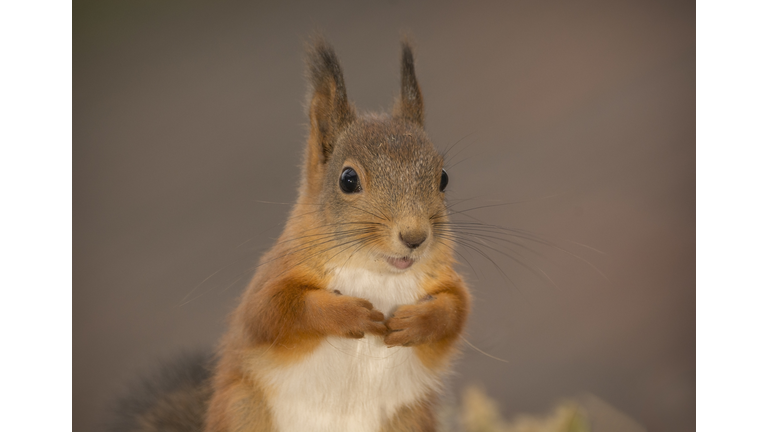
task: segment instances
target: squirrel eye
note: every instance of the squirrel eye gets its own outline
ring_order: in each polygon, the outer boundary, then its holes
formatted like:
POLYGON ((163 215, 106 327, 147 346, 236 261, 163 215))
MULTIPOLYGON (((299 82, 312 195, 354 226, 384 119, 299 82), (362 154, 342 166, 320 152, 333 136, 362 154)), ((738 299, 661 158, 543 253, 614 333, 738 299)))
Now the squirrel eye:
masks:
POLYGON ((441 175, 440 185, 439 188, 440 192, 444 192, 445 189, 448 183, 448 177, 447 173, 443 168, 441 175))
POLYGON ((340 177, 339 184, 340 188, 343 192, 348 194, 362 191, 358 175, 353 168, 345 168, 342 172, 340 177))

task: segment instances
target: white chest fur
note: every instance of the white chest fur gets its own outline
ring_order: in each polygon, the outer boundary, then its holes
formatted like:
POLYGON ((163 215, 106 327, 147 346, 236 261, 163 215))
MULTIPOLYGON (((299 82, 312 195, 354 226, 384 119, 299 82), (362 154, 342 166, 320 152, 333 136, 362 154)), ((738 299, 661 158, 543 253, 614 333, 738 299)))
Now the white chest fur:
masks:
MULTIPOLYGON (((297 364, 269 372, 266 378, 270 386, 275 390, 269 399, 279 432, 310 431, 357 432, 376 431, 400 408, 421 398, 439 386, 439 377, 422 365, 412 348, 400 347, 387 348, 382 337, 366 335, 363 339, 329 337, 311 354, 297 364)), ((368 299, 386 315, 399 305, 414 303, 424 295, 418 279, 410 273, 396 274, 380 274, 361 269, 345 269, 337 273, 328 289, 338 290, 344 294, 368 299)))

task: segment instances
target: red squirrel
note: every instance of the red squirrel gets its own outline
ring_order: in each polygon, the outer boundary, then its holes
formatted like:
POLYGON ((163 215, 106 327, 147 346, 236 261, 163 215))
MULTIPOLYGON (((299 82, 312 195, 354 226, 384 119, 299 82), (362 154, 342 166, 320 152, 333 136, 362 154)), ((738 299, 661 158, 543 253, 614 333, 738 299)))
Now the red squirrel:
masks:
POLYGON ((434 411, 443 378, 448 371, 470 310, 470 295, 461 277, 454 269, 453 245, 445 199, 448 176, 443 168, 444 160, 424 133, 424 109, 410 45, 402 43, 401 89, 391 114, 358 113, 347 97, 341 68, 332 47, 318 39, 307 52, 310 126, 298 199, 276 244, 262 257, 257 270, 230 319, 229 328, 220 345, 211 377, 193 377, 193 384, 176 386, 140 415, 135 430, 201 430, 205 432, 392 431, 433 431, 438 428, 434 411), (185 395, 197 391, 195 402, 183 402, 185 395))

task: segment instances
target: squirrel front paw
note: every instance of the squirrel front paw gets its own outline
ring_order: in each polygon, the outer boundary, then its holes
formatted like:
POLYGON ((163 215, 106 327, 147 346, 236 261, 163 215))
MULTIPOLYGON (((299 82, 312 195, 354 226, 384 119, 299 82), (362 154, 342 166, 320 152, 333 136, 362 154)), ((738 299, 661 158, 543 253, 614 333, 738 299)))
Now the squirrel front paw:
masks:
POLYGON ((441 331, 445 324, 439 317, 432 301, 432 297, 428 296, 427 298, 417 304, 411 305, 403 305, 397 308, 392 316, 384 322, 388 331, 384 338, 384 342, 388 347, 401 346, 406 347, 425 343, 434 339, 441 331))
POLYGON ((353 338, 362 338, 365 334, 384 335, 388 332, 384 323, 385 317, 382 312, 375 309, 370 301, 360 298, 341 295, 337 295, 327 311, 328 316, 332 322, 333 332, 341 336, 353 338))

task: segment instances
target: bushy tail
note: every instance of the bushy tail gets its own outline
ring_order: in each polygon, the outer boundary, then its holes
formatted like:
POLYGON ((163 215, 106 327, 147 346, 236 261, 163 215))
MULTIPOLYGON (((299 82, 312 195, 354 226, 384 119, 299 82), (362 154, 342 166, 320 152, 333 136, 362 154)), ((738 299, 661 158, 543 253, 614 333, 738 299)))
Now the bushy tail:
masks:
POLYGON ((212 374, 213 356, 205 353, 185 354, 162 366, 159 371, 132 389, 127 396, 119 400, 115 405, 113 418, 107 429, 110 432, 200 432, 203 428, 206 409, 212 393, 210 382, 212 374))

